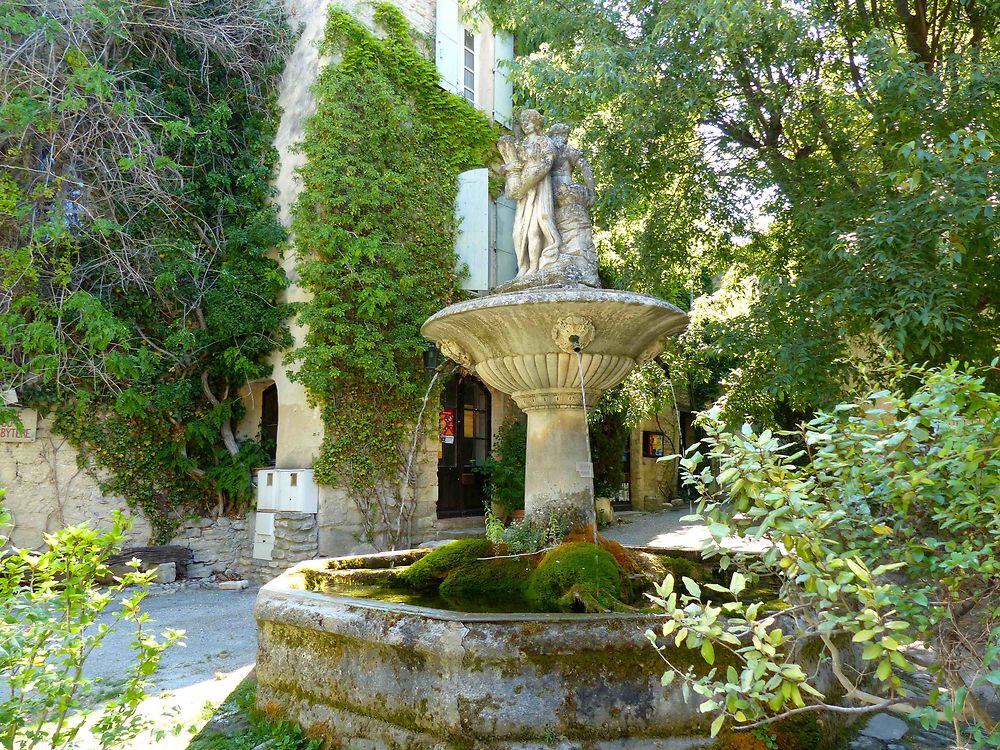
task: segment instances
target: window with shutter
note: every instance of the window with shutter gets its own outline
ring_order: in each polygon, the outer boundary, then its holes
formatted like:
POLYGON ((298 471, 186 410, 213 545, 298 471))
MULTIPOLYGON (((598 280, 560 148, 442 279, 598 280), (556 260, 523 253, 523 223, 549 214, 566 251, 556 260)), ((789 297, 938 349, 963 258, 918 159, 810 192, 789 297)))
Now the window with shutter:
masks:
POLYGON ((476 38, 470 31, 463 29, 463 96, 471 103, 476 104, 476 38))

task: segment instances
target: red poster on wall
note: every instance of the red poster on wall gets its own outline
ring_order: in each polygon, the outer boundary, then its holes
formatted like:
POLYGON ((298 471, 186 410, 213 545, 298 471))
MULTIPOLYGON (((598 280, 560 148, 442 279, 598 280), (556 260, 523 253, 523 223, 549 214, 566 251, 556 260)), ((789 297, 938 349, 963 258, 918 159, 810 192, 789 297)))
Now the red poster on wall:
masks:
POLYGON ((455 419, 456 413, 454 408, 445 408, 441 410, 439 417, 439 430, 441 442, 445 444, 453 444, 455 441, 455 419))

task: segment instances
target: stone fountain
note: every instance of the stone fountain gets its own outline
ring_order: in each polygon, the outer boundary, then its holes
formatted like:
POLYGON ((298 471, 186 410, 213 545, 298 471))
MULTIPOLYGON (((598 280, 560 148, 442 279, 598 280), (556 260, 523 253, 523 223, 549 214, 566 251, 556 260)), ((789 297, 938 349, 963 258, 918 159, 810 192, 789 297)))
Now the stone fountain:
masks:
MULTIPOLYGON (((363 557, 312 561, 299 565, 261 589, 255 609, 259 632, 257 705, 269 715, 285 715, 334 746, 378 750, 426 749, 539 750, 551 747, 602 750, 685 750, 706 745, 708 719, 682 700, 679 687, 661 687, 662 662, 643 634, 663 621, 650 613, 551 614, 471 612, 315 591, 309 579, 379 580, 431 551, 414 550, 363 557)), ((557 125, 544 134, 539 112, 522 112, 523 140, 501 139, 507 195, 519 201, 514 232, 520 273, 495 294, 450 306, 429 319, 421 329, 448 357, 512 398, 528 415, 526 516, 544 524, 552 513, 582 525, 595 524, 595 515, 585 407, 661 350, 665 338, 683 330, 688 319, 679 309, 654 297, 600 288, 588 209, 594 200, 594 180, 582 154, 566 144, 567 129, 557 125)), ((681 646, 672 659, 687 659, 681 646)))
POLYGON ((529 109, 521 114, 524 139, 501 138, 507 196, 518 201, 514 232, 519 271, 517 277, 492 295, 452 305, 432 316, 422 327, 422 334, 436 343, 444 355, 469 370, 493 388, 510 395, 528 417, 524 515, 543 525, 553 514, 576 524, 589 525, 595 522, 593 486, 585 408, 634 370, 660 353, 665 338, 680 333, 687 325, 687 316, 672 304, 647 295, 601 289, 588 209, 594 200, 594 178, 581 152, 566 143, 567 127, 558 125, 543 134, 541 114, 529 109))

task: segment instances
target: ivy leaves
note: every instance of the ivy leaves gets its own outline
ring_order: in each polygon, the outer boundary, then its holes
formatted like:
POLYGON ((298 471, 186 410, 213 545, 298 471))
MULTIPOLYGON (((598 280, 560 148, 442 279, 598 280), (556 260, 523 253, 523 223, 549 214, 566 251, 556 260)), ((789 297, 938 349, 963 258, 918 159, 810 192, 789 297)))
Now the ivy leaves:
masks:
POLYGON ((0 276, 0 389, 19 387, 22 401, 53 413, 56 427, 80 452, 81 462, 98 471, 104 492, 120 495, 150 518, 157 539, 166 540, 184 512, 237 511, 250 499, 249 470, 264 459, 254 441, 240 447, 231 432, 240 409, 237 388, 267 373, 266 355, 285 345, 287 308, 277 301, 287 282, 271 251, 285 240, 272 206, 269 181, 276 156, 271 144, 277 121, 274 95, 284 56, 286 31, 274 6, 177 2, 169 8, 123 0, 107 3, 88 0, 69 9, 27 2, 16 12, 0 0, 0 52, 4 56, 0 105, 0 247, 5 264, 0 276))
POLYGON ((489 120, 463 100, 440 89, 435 64, 420 54, 404 16, 387 2, 376 8, 376 20, 388 34, 379 39, 343 10, 331 7, 323 49, 340 54, 340 62, 321 71, 314 89, 318 109, 308 122, 302 149, 308 160, 300 170, 304 187, 292 212, 300 284, 312 297, 299 307, 299 321, 308 329, 303 344, 289 356, 297 366, 294 377, 306 386, 310 400, 321 408, 325 425, 323 449, 315 464, 318 481, 348 486, 356 503, 366 511, 370 537, 385 533, 385 503, 401 502, 385 488, 398 487, 403 468, 399 446, 408 441, 427 385, 421 359, 425 344, 418 330, 427 317, 456 298, 454 202, 459 171, 486 164, 497 137, 489 120))

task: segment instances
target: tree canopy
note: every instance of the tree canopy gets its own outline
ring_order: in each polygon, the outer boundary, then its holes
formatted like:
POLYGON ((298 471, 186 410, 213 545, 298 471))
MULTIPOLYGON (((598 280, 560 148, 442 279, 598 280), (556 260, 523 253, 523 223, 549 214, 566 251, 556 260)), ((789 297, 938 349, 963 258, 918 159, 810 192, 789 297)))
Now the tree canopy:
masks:
POLYGON ((910 362, 940 362, 954 356, 984 364, 997 352, 1000 287, 997 210, 1000 67, 996 0, 902 0, 777 2, 773 0, 625 0, 616 4, 585 0, 481 0, 480 9, 520 35, 523 57, 519 69, 522 97, 557 119, 575 123, 601 183, 596 217, 606 271, 622 285, 694 304, 686 349, 688 370, 708 367, 725 378, 727 412, 736 419, 748 414, 765 420, 835 402, 858 363, 893 355, 910 362))
MULTIPOLYGON (((287 281, 271 251, 285 238, 269 200, 277 112, 275 92, 289 38, 278 6, 267 3, 250 5, 238 0, 205 3, 180 0, 167 6, 124 0, 93 0, 68 4, 0 2, 0 332, 0 390, 18 388, 22 402, 53 413, 56 429, 81 450, 82 462, 99 472, 105 492, 120 494, 150 517, 157 537, 168 538, 185 510, 237 510, 251 498, 249 469, 265 458, 255 440, 239 444, 232 430, 241 408, 237 391, 246 381, 267 374, 266 355, 285 346, 287 307, 277 301, 287 281)), ((0 403, 0 420, 11 416, 0 403)))

